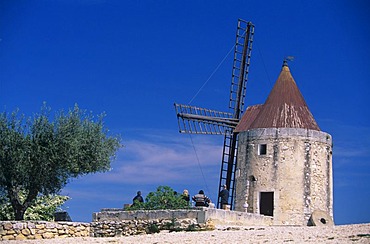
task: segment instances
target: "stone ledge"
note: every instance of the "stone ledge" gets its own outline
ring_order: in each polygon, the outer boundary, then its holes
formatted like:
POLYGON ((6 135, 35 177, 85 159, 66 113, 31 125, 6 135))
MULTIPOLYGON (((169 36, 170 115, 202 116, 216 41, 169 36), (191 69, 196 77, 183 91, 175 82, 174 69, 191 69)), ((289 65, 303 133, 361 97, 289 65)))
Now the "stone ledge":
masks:
POLYGON ((299 128, 261 128, 259 129, 255 129, 249 130, 245 132, 241 132, 240 135, 246 135, 251 138, 259 138, 259 139, 279 137, 280 138, 302 137, 305 138, 309 139, 312 141, 316 141, 326 143, 331 143, 332 139, 331 135, 325 132, 321 131, 312 130, 299 128))
POLYGON ((226 224, 246 226, 257 225, 272 225, 272 217, 255 214, 236 211, 231 211, 212 208, 201 207, 197 208, 182 210, 147 210, 125 211, 122 209, 102 209, 102 211, 97 213, 93 213, 93 222, 133 220, 155 220, 159 219, 164 220, 170 220, 175 219, 179 220, 184 219, 193 219, 197 221, 197 223, 205 223, 210 220, 217 224, 226 224))

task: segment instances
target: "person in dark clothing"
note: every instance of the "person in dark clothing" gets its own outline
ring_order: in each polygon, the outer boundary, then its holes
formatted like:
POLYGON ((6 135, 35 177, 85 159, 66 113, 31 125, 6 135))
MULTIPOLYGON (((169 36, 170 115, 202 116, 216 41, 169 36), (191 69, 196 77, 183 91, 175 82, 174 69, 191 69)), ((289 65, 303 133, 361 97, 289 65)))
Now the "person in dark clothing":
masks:
POLYGON ((189 193, 187 189, 185 189, 182 194, 182 199, 184 199, 188 204, 188 206, 190 202, 190 198, 189 193))
POLYGON ((220 204, 221 202, 221 209, 226 209, 224 208, 226 204, 227 205, 228 205, 229 191, 228 192, 227 187, 228 186, 224 185, 222 190, 220 191, 219 196, 221 199, 220 204))
POLYGON ((144 202, 141 192, 142 191, 138 191, 137 194, 133 199, 133 205, 135 205, 135 203, 140 202, 144 202))
POLYGON ((210 202, 211 202, 209 198, 205 195, 203 190, 200 190, 199 193, 192 197, 193 201, 195 201, 195 206, 203 206, 208 207, 210 202))

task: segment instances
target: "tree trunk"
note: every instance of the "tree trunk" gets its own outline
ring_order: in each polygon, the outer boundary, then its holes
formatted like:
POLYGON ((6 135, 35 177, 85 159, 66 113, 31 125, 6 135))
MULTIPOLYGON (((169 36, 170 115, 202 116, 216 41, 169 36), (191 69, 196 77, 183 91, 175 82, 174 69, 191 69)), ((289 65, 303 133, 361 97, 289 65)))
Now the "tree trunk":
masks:
POLYGON ((35 199, 37 195, 37 191, 30 191, 26 198, 26 200, 22 203, 19 196, 20 193, 18 191, 11 187, 8 187, 7 191, 8 193, 8 197, 10 201, 14 212, 15 220, 24 220, 24 215, 27 209, 31 204, 34 199, 35 199))
POLYGON ((15 220, 24 220, 24 215, 26 210, 27 209, 22 206, 22 205, 18 205, 14 210, 14 206, 13 208, 15 216, 15 220))
POLYGON ((21 204, 18 194, 19 193, 12 189, 8 190, 8 197, 10 201, 14 213, 15 219, 16 220, 23 220, 24 218, 24 214, 26 209, 23 204, 21 204))
POLYGON ((8 194, 9 199, 11 203, 11 207, 12 206, 15 218, 15 220, 23 220, 24 218, 24 214, 27 208, 23 205, 25 204, 21 204, 18 197, 17 198, 17 194, 13 192, 13 194, 8 194))

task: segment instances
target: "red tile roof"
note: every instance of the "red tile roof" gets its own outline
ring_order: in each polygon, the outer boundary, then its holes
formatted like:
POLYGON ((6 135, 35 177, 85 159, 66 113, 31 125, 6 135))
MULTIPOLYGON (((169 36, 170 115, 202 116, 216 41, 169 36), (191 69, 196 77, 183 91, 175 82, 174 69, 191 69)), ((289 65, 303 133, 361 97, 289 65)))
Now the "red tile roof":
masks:
POLYGON ((260 111, 263 105, 264 104, 258 104, 260 105, 255 105, 248 107, 234 131, 237 132, 248 130, 253 122, 256 118, 260 111))
POLYGON ((321 131, 320 130, 308 107, 291 74, 288 66, 284 63, 282 70, 274 86, 267 99, 263 105, 255 105, 247 108, 247 110, 236 128, 235 132, 239 132, 257 128, 302 128, 321 131))

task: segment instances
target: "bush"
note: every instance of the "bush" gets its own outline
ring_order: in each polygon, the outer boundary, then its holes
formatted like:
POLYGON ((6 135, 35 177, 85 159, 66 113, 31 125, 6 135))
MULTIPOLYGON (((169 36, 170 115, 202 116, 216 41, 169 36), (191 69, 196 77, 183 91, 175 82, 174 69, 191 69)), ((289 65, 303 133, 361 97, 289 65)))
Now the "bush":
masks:
POLYGON ((149 234, 158 233, 160 232, 159 227, 155 224, 151 224, 148 228, 147 233, 149 234))
POLYGON ((189 208, 188 202, 183 199, 182 195, 177 195, 174 190, 170 187, 166 186, 159 186, 155 192, 150 192, 147 196, 144 203, 139 203, 131 206, 124 210, 137 210, 142 209, 149 210, 172 209, 185 209, 189 208))

